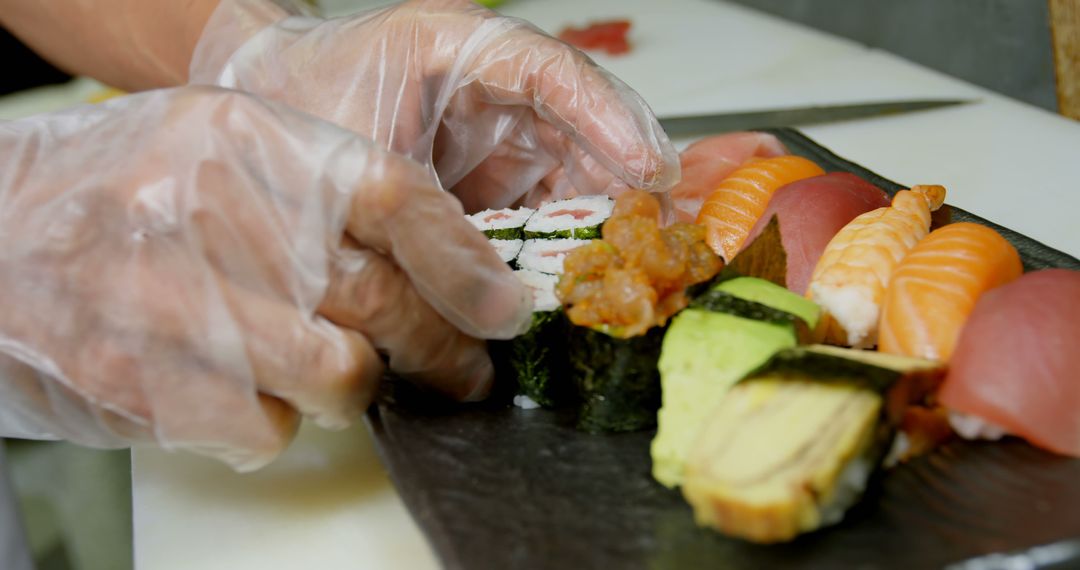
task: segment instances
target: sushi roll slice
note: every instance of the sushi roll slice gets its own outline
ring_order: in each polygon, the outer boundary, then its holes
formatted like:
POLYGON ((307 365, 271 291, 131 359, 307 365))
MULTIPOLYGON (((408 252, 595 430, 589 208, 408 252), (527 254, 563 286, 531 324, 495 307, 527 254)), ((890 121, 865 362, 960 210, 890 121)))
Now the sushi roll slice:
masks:
POLYGON ((513 266, 515 261, 522 249, 524 241, 520 239, 490 239, 489 242, 494 248, 502 261, 513 266))
POLYGON ((705 229, 689 224, 676 224, 663 228, 658 225, 660 205, 657 199, 646 192, 635 190, 619 195, 613 215, 603 226, 603 239, 592 240, 568 253, 556 292, 565 309, 570 326, 568 346, 570 374, 579 399, 578 428, 590 432, 619 432, 648 428, 655 424, 660 401, 660 379, 657 366, 665 329, 670 318, 689 303, 688 289, 711 279, 720 269, 721 263, 705 242, 705 229))
POLYGON ((561 238, 584 239, 595 239, 600 237, 600 227, 612 214, 614 201, 606 196, 582 196, 569 199, 551 202, 540 207, 528 220, 524 228, 525 239, 550 239, 561 238))
POLYGON ((510 208, 495 210, 488 209, 465 217, 489 238, 511 240, 523 238, 523 230, 527 222, 533 214, 534 210, 524 207, 515 209, 510 208))
POLYGON ((515 276, 528 288, 532 296, 534 313, 546 313, 555 311, 561 308, 561 304, 555 294, 555 289, 558 282, 558 275, 527 269, 521 269, 514 272, 515 276))
POLYGON ((566 324, 560 303, 554 294, 558 276, 530 270, 518 270, 514 273, 532 294, 534 309, 531 327, 527 332, 508 341, 497 341, 492 343, 492 354, 500 380, 507 379, 516 383, 514 401, 518 407, 529 409, 541 406, 550 407, 558 403, 569 392, 570 385, 567 379, 566 340, 566 324))
POLYGON ((567 254, 571 251, 590 242, 588 240, 568 239, 531 239, 525 241, 517 260, 517 266, 522 269, 526 269, 554 275, 559 275, 563 273, 563 265, 567 254))
POLYGON ((687 460, 683 494, 693 508, 696 521, 730 535, 760 543, 784 542, 810 531, 839 522, 861 496, 871 476, 879 467, 907 406, 922 401, 938 387, 945 371, 944 365, 934 361, 817 345, 784 349, 729 390, 710 413, 693 446, 687 460))

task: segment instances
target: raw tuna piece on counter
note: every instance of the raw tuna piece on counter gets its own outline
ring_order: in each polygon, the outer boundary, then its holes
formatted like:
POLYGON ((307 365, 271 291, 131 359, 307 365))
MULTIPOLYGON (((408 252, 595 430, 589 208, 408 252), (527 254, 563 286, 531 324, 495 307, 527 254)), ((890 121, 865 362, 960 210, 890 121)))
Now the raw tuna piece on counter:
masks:
POLYGON ((632 25, 630 21, 625 19, 617 19, 604 21, 592 22, 582 29, 569 26, 561 30, 558 35, 559 39, 583 50, 598 50, 603 51, 610 55, 621 55, 629 52, 631 48, 627 35, 632 25))

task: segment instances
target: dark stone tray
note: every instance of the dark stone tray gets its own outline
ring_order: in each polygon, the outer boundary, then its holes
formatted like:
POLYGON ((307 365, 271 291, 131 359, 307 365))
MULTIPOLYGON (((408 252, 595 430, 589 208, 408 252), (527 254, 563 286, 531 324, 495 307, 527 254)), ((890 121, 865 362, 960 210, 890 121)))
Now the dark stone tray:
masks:
MULTIPOLYGON (((1080 462, 1046 453, 1015 439, 997 443, 956 442, 884 474, 842 524, 803 536, 787 545, 758 546, 697 528, 681 495, 652 481, 649 447, 654 431, 611 435, 589 435, 575 430, 573 412, 558 410, 523 410, 512 407, 502 395, 482 404, 454 406, 431 401, 403 382, 390 382, 367 417, 391 477, 446 569, 603 569, 924 568, 938 568, 990 553, 1025 551, 1012 557, 999 556, 980 560, 978 568, 1079 568, 1080 532, 1080 462), (1007 566, 1025 556, 1031 566, 1007 566)), ((1058 267, 1080 269, 1080 260, 957 208, 952 208, 953 221, 972 221, 993 226, 1019 249, 1027 269, 1058 267)), ((902 187, 833 154, 795 130, 772 130, 792 152, 808 157, 830 171, 852 171, 891 193, 902 187)))

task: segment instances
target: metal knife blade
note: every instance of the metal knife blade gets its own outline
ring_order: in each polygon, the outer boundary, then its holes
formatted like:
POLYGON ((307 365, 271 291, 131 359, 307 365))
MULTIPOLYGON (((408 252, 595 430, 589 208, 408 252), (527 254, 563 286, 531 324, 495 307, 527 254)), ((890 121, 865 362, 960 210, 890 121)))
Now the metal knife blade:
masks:
POLYGON ((966 104, 972 100, 915 100, 815 106, 761 110, 754 111, 659 118, 659 122, 670 137, 691 136, 760 128, 800 126, 898 114, 966 104))

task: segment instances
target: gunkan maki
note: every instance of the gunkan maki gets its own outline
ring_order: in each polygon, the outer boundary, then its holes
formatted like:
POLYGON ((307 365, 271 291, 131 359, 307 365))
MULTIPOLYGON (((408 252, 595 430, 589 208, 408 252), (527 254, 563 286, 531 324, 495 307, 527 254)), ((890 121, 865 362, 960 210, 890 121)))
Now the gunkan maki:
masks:
POLYGON ((568 352, 571 375, 581 403, 578 426, 588 432, 629 431, 647 428, 655 424, 657 410, 660 404, 660 385, 657 367, 665 327, 669 318, 688 305, 687 287, 710 279, 720 270, 722 263, 704 241, 704 228, 690 224, 676 224, 660 229, 660 203, 646 191, 630 191, 618 196, 612 215, 602 226, 600 238, 571 251, 563 261, 564 271, 556 291, 571 324, 568 352))

